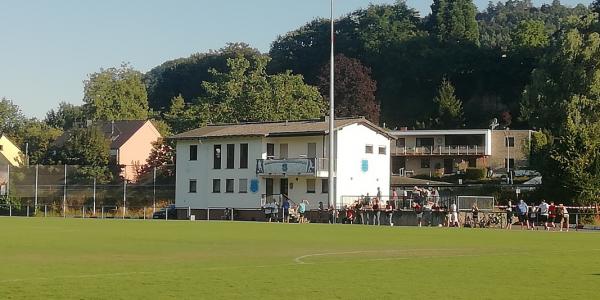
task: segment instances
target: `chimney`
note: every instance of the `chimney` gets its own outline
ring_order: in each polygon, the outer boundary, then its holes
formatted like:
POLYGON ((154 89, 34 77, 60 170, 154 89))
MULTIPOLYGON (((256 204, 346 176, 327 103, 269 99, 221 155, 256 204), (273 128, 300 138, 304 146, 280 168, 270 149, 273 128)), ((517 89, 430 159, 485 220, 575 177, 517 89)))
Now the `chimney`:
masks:
POLYGON ((408 131, 408 128, 406 127, 400 127, 400 131, 408 131))

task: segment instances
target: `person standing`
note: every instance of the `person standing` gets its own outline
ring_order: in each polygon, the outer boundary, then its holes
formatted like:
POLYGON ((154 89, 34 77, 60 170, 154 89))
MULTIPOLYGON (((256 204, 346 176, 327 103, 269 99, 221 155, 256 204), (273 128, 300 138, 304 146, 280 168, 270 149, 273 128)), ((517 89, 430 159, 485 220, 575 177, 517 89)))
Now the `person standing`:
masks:
POLYGON ((307 200, 302 200, 298 206, 299 219, 299 223, 301 224, 306 222, 306 216, 305 218, 307 200))
POLYGON ((550 204, 548 208, 549 213, 548 220, 549 226, 551 226, 555 231, 556 225, 555 227, 556 214, 557 208, 554 202, 555 201, 550 201, 550 204))
POLYGON ((526 203, 522 200, 521 201, 520 199, 518 207, 517 205, 518 211, 518 216, 519 222, 521 226, 521 229, 527 228, 528 230, 529 224, 527 219, 528 213, 528 209, 529 209, 526 203))
POLYGON ((506 218, 507 222, 506 229, 510 230, 511 228, 512 230, 512 220, 513 216, 512 205, 512 201, 509 200, 508 203, 506 210, 506 218))
POLYGON ((479 224, 479 210, 476 203, 474 203, 472 207, 472 214, 473 224, 473 228, 477 227, 479 225, 480 229, 481 228, 481 224, 479 224))
POLYGON ((380 226, 380 215, 381 209, 380 211, 380 206, 379 197, 378 199, 377 197, 373 199, 372 208, 373 221, 373 225, 376 225, 380 226))
POLYGON ((458 218, 458 211, 456 203, 452 203, 450 207, 451 214, 451 218, 450 222, 452 227, 460 227, 460 224, 458 218))
POLYGON ((386 215, 387 213, 388 220, 388 224, 391 226, 393 226, 393 207, 391 201, 387 201, 385 209, 386 215))
POLYGON ((567 207, 562 204, 559 205, 559 210, 562 211, 562 216, 560 226, 560 231, 563 231, 563 228, 565 228, 565 231, 569 232, 569 213, 567 207))
POLYGON ((418 227, 421 227, 422 225, 422 221, 423 213, 422 208, 417 202, 413 202, 412 207, 413 205, 413 209, 416 214, 417 223, 418 227))
POLYGON ((539 221, 541 223, 543 223, 544 227, 545 230, 549 230, 550 227, 548 226, 549 208, 549 206, 544 199, 542 201, 538 207, 539 221))
POLYGON ((283 215, 283 223, 289 223, 289 216, 290 202, 288 197, 286 196, 288 195, 283 195, 283 201, 282 205, 283 215))
POLYGON ((376 195, 377 199, 381 200, 382 199, 382 195, 381 192, 380 187, 377 187, 377 191, 376 195))
POLYGON ((533 203, 530 207, 529 205, 529 218, 528 216, 529 221, 529 225, 530 225, 529 229, 532 230, 536 230, 537 228, 538 217, 537 210, 537 205, 536 207, 533 203))

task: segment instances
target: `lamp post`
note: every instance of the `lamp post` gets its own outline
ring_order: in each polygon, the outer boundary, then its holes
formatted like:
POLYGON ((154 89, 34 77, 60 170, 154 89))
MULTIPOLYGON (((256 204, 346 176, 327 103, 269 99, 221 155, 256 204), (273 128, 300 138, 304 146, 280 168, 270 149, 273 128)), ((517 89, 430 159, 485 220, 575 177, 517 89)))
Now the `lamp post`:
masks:
POLYGON ((334 125, 335 121, 334 102, 334 37, 333 0, 330 1, 330 24, 331 32, 330 65, 330 104, 329 117, 329 141, 328 182, 328 200, 330 207, 333 207, 334 219, 333 217, 334 224, 337 211, 335 200, 334 168, 335 167, 334 158, 335 153, 334 150, 335 143, 334 142, 334 125))
POLYGON ((505 143, 507 150, 506 166, 507 172, 507 182, 508 184, 512 184, 512 180, 510 164, 510 146, 509 133, 510 135, 509 129, 507 126, 505 129, 505 143))

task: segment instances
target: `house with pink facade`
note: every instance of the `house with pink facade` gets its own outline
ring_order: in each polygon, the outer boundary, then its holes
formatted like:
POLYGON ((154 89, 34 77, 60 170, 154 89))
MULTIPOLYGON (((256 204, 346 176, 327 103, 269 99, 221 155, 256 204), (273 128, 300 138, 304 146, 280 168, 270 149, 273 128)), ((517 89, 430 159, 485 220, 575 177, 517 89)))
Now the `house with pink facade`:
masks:
MULTIPOLYGON (((158 141, 162 136, 150 120, 126 120, 124 121, 110 121, 96 122, 94 125, 99 127, 110 142, 110 148, 111 162, 118 164, 123 166, 122 175, 125 179, 134 181, 137 176, 137 170, 145 164, 151 152, 154 142, 158 141)), ((66 131, 55 143, 60 145, 69 138, 70 132, 66 131)))

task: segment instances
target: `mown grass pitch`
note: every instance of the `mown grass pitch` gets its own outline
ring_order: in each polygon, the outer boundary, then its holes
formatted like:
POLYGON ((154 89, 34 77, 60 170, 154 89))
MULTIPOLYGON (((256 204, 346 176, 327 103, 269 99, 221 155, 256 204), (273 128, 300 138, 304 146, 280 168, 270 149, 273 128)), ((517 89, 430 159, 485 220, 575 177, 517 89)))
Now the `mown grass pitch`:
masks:
POLYGON ((398 228, 352 225, 239 223, 218 222, 91 220, 48 218, 0 218, 0 298, 5 299, 241 299, 564 299, 600 299, 600 234, 588 232, 544 232, 441 228, 398 228))

